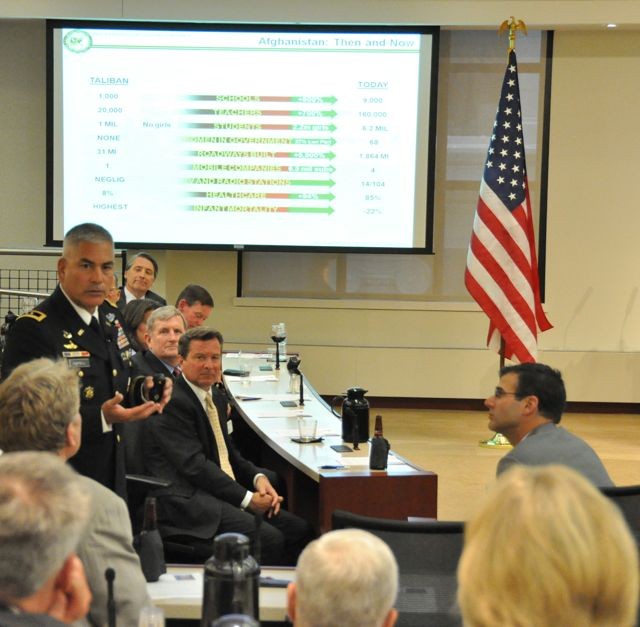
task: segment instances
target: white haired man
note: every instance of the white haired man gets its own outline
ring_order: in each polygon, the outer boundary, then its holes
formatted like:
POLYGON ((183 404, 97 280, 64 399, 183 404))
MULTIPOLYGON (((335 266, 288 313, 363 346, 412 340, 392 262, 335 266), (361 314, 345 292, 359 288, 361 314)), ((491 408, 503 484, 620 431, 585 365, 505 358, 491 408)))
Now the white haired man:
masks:
MULTIPOLYGON (((42 358, 18 366, 0 386, 0 448, 6 452, 39 450, 54 453, 65 461, 73 457, 80 447, 82 424, 77 374, 64 363, 42 358)), ((91 625, 105 625, 107 621, 107 585, 104 571, 112 567, 116 574, 114 585, 118 622, 127 625, 137 624, 139 612, 148 599, 146 584, 137 555, 132 546, 131 524, 126 503, 113 492, 92 479, 83 476, 79 478, 83 492, 91 497, 90 520, 76 550, 84 566, 93 597, 88 618, 91 625)))
POLYGON ((393 627, 399 613, 393 607, 398 591, 398 567, 390 548, 379 538, 368 532, 356 529, 344 529, 330 532, 309 544, 301 554, 296 569, 296 581, 288 586, 288 614, 295 627, 393 627))
POLYGON ((78 620, 86 615, 91 597, 81 563, 75 552, 89 514, 89 498, 82 486, 79 475, 55 456, 44 452, 21 452, 0 455, 0 623, 3 627, 30 626, 53 627, 78 620))

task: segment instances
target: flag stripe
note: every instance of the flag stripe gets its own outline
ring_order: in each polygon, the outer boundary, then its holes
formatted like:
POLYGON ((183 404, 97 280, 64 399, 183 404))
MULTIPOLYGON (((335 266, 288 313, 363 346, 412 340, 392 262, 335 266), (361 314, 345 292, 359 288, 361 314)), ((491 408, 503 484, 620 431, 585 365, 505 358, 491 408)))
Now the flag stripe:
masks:
POLYGON ((467 260, 465 283, 467 289, 489 318, 490 322, 487 344, 493 346, 500 337, 504 340, 504 357, 520 361, 535 361, 537 357, 537 332, 551 327, 543 312, 540 301, 533 225, 529 200, 524 144, 521 121, 520 99, 515 51, 510 52, 481 184, 467 260))
MULTIPOLYGON (((503 316, 503 311, 496 306, 490 298, 482 299, 483 290, 470 273, 466 273, 465 278, 465 284, 470 292, 478 294, 482 300, 486 303, 487 307, 482 307, 492 321, 490 331, 490 336, 493 335, 492 329, 498 330, 499 335, 505 339, 505 358, 511 358, 514 354, 518 355, 520 361, 535 361, 538 351, 530 352, 528 342, 522 341, 521 336, 517 334, 509 323, 503 316)), ((500 344, 498 339, 497 343, 488 338, 488 344, 493 344, 493 348, 498 349, 500 344)))
POLYGON ((536 327, 534 308, 534 304, 526 298, 531 292, 530 285, 524 281, 525 288, 524 292, 520 290, 520 286, 513 283, 512 278, 520 277, 520 273, 515 271, 509 277, 496 258, 491 255, 478 238, 472 238, 471 249, 472 254, 468 260, 469 271, 487 295, 499 308, 510 308, 516 311, 521 320, 526 324, 530 331, 535 337, 536 327))
POLYGON ((484 255, 480 256, 476 252, 476 255, 486 267, 488 263, 493 263, 503 273, 505 278, 514 284, 529 304, 533 311, 534 303, 531 281, 531 265, 518 247, 514 245, 510 235, 489 219, 488 223, 484 221, 492 215, 489 211, 485 212, 479 207, 477 216, 482 216, 482 220, 487 228, 474 228, 471 244, 476 240, 481 242, 485 250, 484 255), (507 274, 504 269, 512 266, 511 276, 507 274), (498 230, 498 236, 494 232, 498 230))
POLYGON ((503 293, 503 285, 480 264, 475 264, 472 259, 474 270, 467 273, 473 280, 473 287, 480 290, 477 302, 493 322, 503 335, 508 335, 512 330, 519 335, 524 343, 535 340, 536 334, 535 322, 532 310, 528 306, 519 307, 503 293), (499 319, 491 314, 496 310, 500 312, 499 319))

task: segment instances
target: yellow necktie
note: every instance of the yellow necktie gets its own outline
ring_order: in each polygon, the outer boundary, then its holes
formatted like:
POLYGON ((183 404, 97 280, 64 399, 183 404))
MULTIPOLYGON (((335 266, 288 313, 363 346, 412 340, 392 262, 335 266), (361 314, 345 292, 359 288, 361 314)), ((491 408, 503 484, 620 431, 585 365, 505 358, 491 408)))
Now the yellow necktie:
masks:
POLYGON ((229 461, 228 451, 222 430, 220 424, 217 410, 210 394, 206 394, 206 412, 213 431, 219 455, 221 469, 232 478, 236 479, 233 470, 229 461))

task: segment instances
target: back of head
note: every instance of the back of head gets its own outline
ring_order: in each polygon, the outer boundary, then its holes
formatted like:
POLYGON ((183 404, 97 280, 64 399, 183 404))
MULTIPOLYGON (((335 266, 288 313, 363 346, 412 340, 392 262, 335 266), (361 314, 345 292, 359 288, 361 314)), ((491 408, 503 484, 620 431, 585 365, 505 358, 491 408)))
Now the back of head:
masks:
POLYGON ((49 453, 37 452, 6 453, 0 456, 0 602, 7 602, 29 597, 38 591, 48 579, 60 569, 68 556, 75 551, 87 520, 89 508, 89 497, 83 489, 78 475, 59 458, 49 453))
POLYGON ((197 302, 205 306, 214 307, 214 302, 212 297, 208 290, 201 286, 196 284, 188 284, 179 294, 176 300, 176 308, 181 300, 185 300, 188 305, 192 306, 197 302))
POLYGON ((466 524, 465 545, 458 569, 458 599, 466 627, 555 627, 561 625, 576 627, 629 627, 634 624, 638 603, 638 561, 637 548, 625 522, 616 507, 584 478, 571 469, 561 466, 526 467, 518 465, 504 474, 475 517, 466 524))
POLYGON ((559 423, 566 404, 566 391, 561 372, 547 365, 539 363, 523 363, 504 367, 500 371, 500 376, 512 373, 518 375, 517 398, 523 398, 527 396, 536 396, 538 400, 538 413, 554 422, 559 423))
POLYGON ((296 571, 296 625, 307 627, 380 627, 384 622, 396 599, 398 584, 398 568, 391 550, 381 539, 366 531, 354 529, 346 529, 327 533, 307 546, 299 558, 296 571))
POLYGON ((32 450, 58 452, 65 446, 67 427, 75 418, 79 411, 80 401, 77 375, 63 362, 55 362, 46 358, 41 358, 19 365, 0 386, 0 449, 6 452, 32 450))
POLYGON ((123 317, 127 331, 134 331, 144 320, 145 313, 156 310, 161 306, 158 302, 151 299, 142 298, 133 300, 127 303, 123 310, 123 317))

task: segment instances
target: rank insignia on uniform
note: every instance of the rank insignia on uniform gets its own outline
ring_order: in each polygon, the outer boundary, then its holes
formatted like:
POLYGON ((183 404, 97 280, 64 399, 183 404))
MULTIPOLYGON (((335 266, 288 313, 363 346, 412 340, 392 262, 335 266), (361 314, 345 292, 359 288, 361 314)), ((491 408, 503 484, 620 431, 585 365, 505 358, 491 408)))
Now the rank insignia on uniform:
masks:
POLYGON ((94 388, 91 386, 87 386, 83 391, 83 395, 85 399, 89 399, 89 400, 93 398, 95 393, 94 388))
POLYGON ((17 319, 25 318, 29 318, 34 320, 37 322, 42 322, 48 315, 37 310, 33 310, 23 314, 17 319))
POLYGON ((78 336, 82 336, 84 333, 85 332, 82 328, 78 330, 77 333, 78 336))
POLYGON ((74 350, 78 349, 78 345, 77 345, 71 341, 66 344, 63 345, 64 348, 70 351, 74 351, 74 350))

